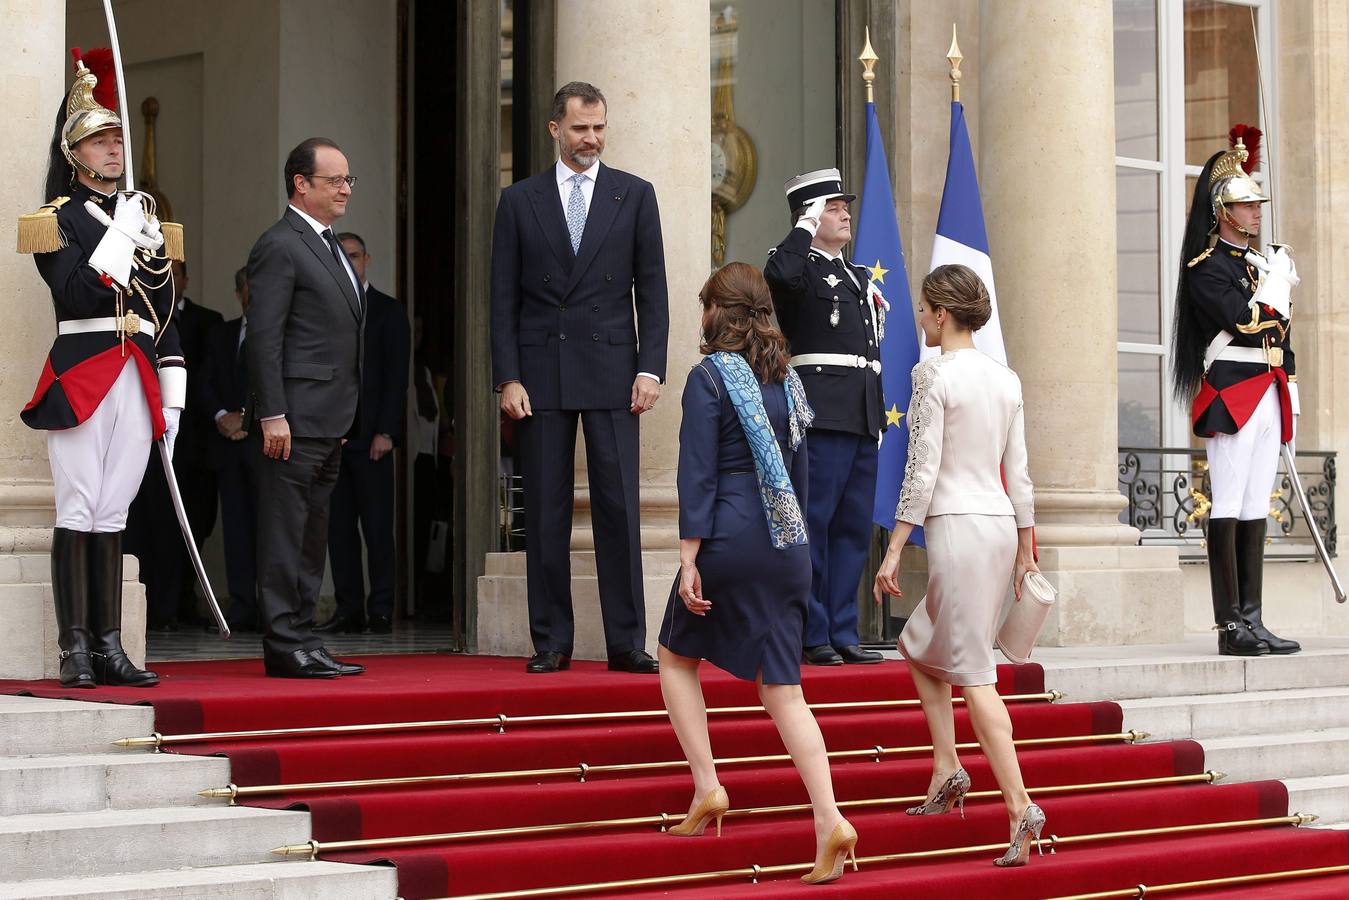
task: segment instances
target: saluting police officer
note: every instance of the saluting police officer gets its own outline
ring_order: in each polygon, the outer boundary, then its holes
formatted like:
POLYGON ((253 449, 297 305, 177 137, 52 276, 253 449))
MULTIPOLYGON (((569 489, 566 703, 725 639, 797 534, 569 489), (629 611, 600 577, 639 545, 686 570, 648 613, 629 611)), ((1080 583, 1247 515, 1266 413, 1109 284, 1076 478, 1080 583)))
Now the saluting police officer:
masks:
POLYGON ((784 186, 795 227, 770 254, 765 270, 779 323, 791 346, 791 362, 801 378, 816 416, 808 439, 808 483, 806 515, 813 574, 803 657, 808 664, 880 663, 881 654, 859 648, 857 590, 868 553, 879 438, 885 423, 878 350, 883 330, 883 299, 870 281, 867 268, 848 263, 841 252, 851 239, 849 204, 856 196, 844 192, 839 170, 832 168, 805 173, 789 180, 784 186))
POLYGON ((1281 443, 1293 440, 1299 410, 1294 357, 1291 346, 1291 288, 1299 282, 1289 250, 1278 246, 1266 256, 1250 245, 1259 234, 1265 195, 1249 174, 1256 166, 1259 131, 1239 125, 1233 129, 1234 148, 1212 155, 1198 178, 1182 250, 1172 351, 1174 389, 1180 402, 1190 402, 1194 434, 1204 440, 1210 475, 1212 502, 1205 535, 1219 654, 1241 656, 1296 653, 1301 645, 1270 632, 1262 622, 1263 559, 1271 490, 1276 479, 1281 443))

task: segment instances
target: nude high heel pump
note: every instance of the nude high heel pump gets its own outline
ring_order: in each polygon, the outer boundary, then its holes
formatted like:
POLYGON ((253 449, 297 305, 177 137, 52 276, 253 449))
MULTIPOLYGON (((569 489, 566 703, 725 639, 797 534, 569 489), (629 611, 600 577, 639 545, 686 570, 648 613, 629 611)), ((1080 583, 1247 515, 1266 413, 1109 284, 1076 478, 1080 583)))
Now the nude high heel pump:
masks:
POLYGON ((839 879, 843 873, 845 860, 850 860, 854 871, 857 871, 855 849, 858 838, 857 832, 845 818, 836 825, 815 863, 813 870, 800 878, 803 884, 823 884, 839 879))
POLYGON ((717 837, 721 836, 722 820, 729 808, 729 799, 724 787, 718 786, 709 792, 686 818, 678 824, 670 827, 667 833, 677 836, 701 836, 709 821, 715 819, 717 837))
POLYGON ((961 767, 948 777, 934 796, 929 800, 920 806, 906 808, 906 814, 912 816, 946 814, 958 805, 961 817, 965 819, 964 810, 964 802, 971 783, 968 773, 961 767))
POLYGON ((1017 867, 1026 865, 1029 855, 1029 840, 1033 836, 1039 853, 1043 857, 1043 846, 1039 842, 1040 835, 1046 819, 1044 812, 1038 805, 1031 803, 1021 817, 1013 839, 1004 855, 994 861, 995 865, 1002 867, 1017 867))

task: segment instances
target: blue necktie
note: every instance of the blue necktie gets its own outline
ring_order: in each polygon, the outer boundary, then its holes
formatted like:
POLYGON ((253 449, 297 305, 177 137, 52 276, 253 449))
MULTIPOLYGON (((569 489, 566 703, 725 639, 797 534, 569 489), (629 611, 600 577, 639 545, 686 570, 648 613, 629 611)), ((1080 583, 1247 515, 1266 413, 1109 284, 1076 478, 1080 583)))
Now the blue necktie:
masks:
POLYGON ((566 217, 571 244, 574 254, 578 253, 584 230, 586 218, 586 209, 581 185, 585 179, 585 175, 577 173, 568 179, 572 184, 572 189, 568 199, 566 217))

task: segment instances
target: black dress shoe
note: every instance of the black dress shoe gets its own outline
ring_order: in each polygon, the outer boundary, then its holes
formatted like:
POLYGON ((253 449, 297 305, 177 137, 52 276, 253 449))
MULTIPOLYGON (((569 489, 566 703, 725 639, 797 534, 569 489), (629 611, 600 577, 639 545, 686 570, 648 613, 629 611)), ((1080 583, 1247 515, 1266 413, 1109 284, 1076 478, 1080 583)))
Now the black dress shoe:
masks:
POLYGON ((833 648, 845 664, 874 664, 882 662, 884 658, 880 652, 862 649, 859 645, 849 645, 833 648))
POLYGON ((353 617, 335 613, 331 618, 313 629, 316 633, 361 633, 364 629, 364 623, 357 617, 353 617))
POLYGON ((276 656, 264 655, 264 666, 266 675, 272 677, 311 679, 322 679, 338 677, 339 672, 315 659, 307 652, 302 649, 276 656))
POLYGON ((819 666, 834 666, 843 664, 843 658, 829 644, 812 647, 805 647, 803 651, 803 661, 808 664, 819 666))
POLYGON ((618 671, 639 674, 656 674, 660 671, 658 661, 641 649, 634 649, 626 652, 610 656, 608 660, 608 670, 613 671, 618 671))
POLYGON ((324 646, 307 652, 312 659, 337 671, 341 675, 358 675, 365 672, 365 667, 361 665, 343 662, 332 657, 324 646))
POLYGON ((551 673, 569 669, 571 657, 555 651, 542 651, 535 654, 526 664, 526 673, 551 673))
POLYGON ((372 616, 369 621, 369 630, 371 634, 391 634, 393 630, 391 619, 386 616, 372 616))

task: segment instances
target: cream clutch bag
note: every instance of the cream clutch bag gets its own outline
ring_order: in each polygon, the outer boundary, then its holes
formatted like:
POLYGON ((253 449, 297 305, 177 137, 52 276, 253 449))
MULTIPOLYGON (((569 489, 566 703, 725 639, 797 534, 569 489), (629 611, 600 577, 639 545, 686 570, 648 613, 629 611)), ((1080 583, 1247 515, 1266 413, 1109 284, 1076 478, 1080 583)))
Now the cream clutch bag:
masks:
POLYGON ((1056 599, 1056 593, 1053 587, 1040 573, 1031 571, 1023 577, 1021 601, 1013 601, 1010 610, 997 634, 996 646, 1011 660, 1016 663, 1028 662, 1037 638, 1056 599))

